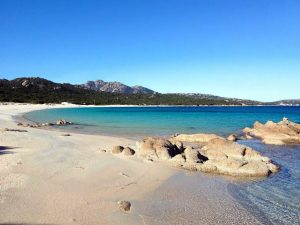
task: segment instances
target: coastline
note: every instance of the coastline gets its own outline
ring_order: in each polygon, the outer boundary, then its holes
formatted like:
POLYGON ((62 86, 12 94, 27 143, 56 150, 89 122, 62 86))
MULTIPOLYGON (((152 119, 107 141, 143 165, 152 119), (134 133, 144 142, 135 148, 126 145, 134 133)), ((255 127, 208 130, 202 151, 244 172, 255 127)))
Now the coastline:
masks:
POLYGON ((74 105, 46 105, 10 104, 0 106, 1 137, 0 142, 1 149, 0 160, 0 223, 21 223, 38 224, 42 223, 63 224, 184 224, 191 220, 195 224, 199 222, 209 224, 219 223, 228 224, 241 224, 241 220, 247 218, 246 224, 260 224, 260 222, 235 201, 227 191, 228 182, 219 177, 203 174, 191 174, 167 167, 158 163, 146 163, 134 158, 127 158, 99 152, 100 148, 110 150, 112 146, 120 144, 134 147, 134 141, 129 139, 107 136, 72 133, 70 137, 60 136, 66 132, 45 129, 25 128, 28 132, 3 132, 4 128, 18 128, 12 118, 33 110, 40 110, 53 107, 82 107, 74 105), (120 212, 116 204, 118 200, 130 200, 134 206, 129 214, 120 212), (191 187, 197 187, 198 192, 193 191, 191 187), (165 214, 157 214, 163 210, 167 210, 165 214), (119 175, 123 173, 130 177, 119 175), (195 209, 191 210, 191 203, 195 209), (227 212, 231 215, 226 218, 227 212))

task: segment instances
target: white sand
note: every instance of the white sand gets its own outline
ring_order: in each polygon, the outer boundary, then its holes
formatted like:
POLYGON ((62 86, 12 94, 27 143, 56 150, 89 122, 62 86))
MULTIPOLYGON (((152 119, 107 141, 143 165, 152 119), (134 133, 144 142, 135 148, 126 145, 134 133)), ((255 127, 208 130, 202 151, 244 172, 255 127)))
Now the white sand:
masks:
POLYGON ((134 204, 131 213, 127 214, 120 212, 117 205, 117 200, 126 200, 133 201, 141 198, 146 194, 154 190, 175 171, 164 166, 151 163, 144 163, 134 158, 113 155, 109 153, 101 153, 100 149, 110 150, 113 145, 135 146, 134 141, 122 138, 76 134, 67 137, 61 136, 62 132, 32 128, 20 127, 12 120, 12 116, 32 110, 43 109, 54 107, 70 107, 70 105, 60 106, 12 104, 8 105, 0 105, 0 160, 0 223, 22 223, 35 224, 39 223, 56 224, 114 224, 113 216, 118 218, 118 224, 143 224, 140 216, 134 213, 134 204), (25 129, 29 132, 14 132, 4 131, 4 128, 25 129), (129 176, 120 175, 123 173, 129 176))

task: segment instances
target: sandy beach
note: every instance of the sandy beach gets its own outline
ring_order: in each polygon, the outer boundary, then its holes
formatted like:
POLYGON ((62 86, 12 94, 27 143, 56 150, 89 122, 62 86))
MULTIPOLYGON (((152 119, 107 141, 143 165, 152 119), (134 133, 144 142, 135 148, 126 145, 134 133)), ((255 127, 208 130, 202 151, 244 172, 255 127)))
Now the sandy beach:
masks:
POLYGON ((186 172, 157 163, 147 163, 134 157, 117 156, 107 153, 103 153, 101 149, 109 150, 115 145, 129 146, 135 149, 135 141, 130 139, 114 137, 73 133, 69 136, 62 136, 65 132, 25 127, 18 127, 14 117, 33 110, 45 109, 53 107, 70 107, 70 105, 50 105, 10 104, 0 106, 0 224, 261 224, 258 220, 240 205, 229 194, 227 188, 228 181, 220 177, 186 172), (127 213, 120 211, 117 204, 118 200, 129 200, 132 204, 132 209, 127 213), (5 128, 26 130, 28 132, 5 131, 5 128))

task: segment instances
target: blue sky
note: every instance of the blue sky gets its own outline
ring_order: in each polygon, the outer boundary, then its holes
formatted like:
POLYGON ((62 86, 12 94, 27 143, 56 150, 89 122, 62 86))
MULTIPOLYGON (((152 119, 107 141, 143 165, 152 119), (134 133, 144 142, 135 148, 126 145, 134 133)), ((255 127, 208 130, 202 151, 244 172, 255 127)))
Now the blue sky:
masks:
POLYGON ((231 97, 247 98, 265 101, 283 99, 300 98, 300 0, 186 0, 137 0, 59 1, 28 1, 0 0, 0 77, 10 79, 22 76, 40 76, 58 82, 82 83, 88 80, 102 79, 108 81, 120 81, 129 85, 140 84, 160 92, 199 92, 231 97))

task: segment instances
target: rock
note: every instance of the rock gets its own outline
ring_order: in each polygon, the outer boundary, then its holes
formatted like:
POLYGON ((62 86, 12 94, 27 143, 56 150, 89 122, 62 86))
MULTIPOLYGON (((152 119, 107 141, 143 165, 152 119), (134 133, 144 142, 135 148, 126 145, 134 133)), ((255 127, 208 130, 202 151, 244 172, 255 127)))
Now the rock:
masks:
POLYGON ((138 149, 137 153, 144 158, 148 160, 164 160, 174 166, 193 171, 198 171, 235 176, 267 176, 278 171, 279 167, 273 164, 269 158, 263 156, 258 152, 249 147, 240 144, 220 137, 212 139, 205 143, 201 143, 201 147, 195 148, 188 146, 185 149, 182 144, 176 145, 165 139, 159 138, 147 138, 137 143, 138 149), (182 145, 183 151, 180 150, 182 145))
POLYGON ((70 125, 73 123, 68 121, 61 119, 56 121, 56 125, 60 125, 58 126, 65 125, 70 125))
POLYGON ((42 123, 41 126, 53 126, 55 124, 51 123, 42 123))
POLYGON ((30 85, 30 81, 29 80, 25 80, 20 84, 24 87, 28 87, 30 85))
POLYGON ((227 140, 235 142, 235 140, 236 142, 238 138, 237 137, 235 134, 232 134, 228 136, 227 139, 227 140))
POLYGON ((200 154, 199 154, 198 150, 191 148, 193 147, 188 146, 184 151, 185 159, 186 157, 186 162, 191 163, 196 163, 200 162, 200 157, 199 159, 200 154))
POLYGON ((176 141, 176 142, 172 144, 176 145, 177 148, 181 151, 185 150, 184 149, 183 143, 180 141, 176 141))
POLYGON ((137 150, 138 155, 144 158, 150 158, 154 160, 159 160, 157 159, 163 160, 167 160, 178 154, 182 153, 182 152, 177 146, 173 144, 168 140, 161 138, 157 138, 149 137, 139 142, 137 142, 137 144, 138 152, 137 150))
POLYGON ((226 139, 220 139, 216 138, 218 139, 214 139, 209 142, 201 149, 201 153, 204 153, 205 156, 211 159, 213 158, 217 158, 230 157, 228 156, 239 158, 243 157, 246 147, 237 143, 225 140, 226 139))
POLYGON ((123 151, 123 154, 126 156, 131 156, 135 154, 135 151, 129 147, 125 147, 123 151))
POLYGON ((258 152, 253 149, 237 143, 230 141, 222 139, 214 139, 201 148, 200 153, 206 156, 208 160, 204 161, 203 165, 199 165, 197 168, 199 171, 216 173, 234 176, 267 176, 278 171, 279 167, 273 164, 269 158, 263 156, 258 152))
POLYGON ((128 201, 118 201, 118 205, 120 210, 124 212, 126 212, 130 211, 131 205, 132 204, 128 201))
POLYGON ((104 149, 100 149, 100 152, 105 153, 108 151, 104 149))
POLYGON ((172 162, 179 163, 179 164, 183 163, 187 162, 186 161, 185 157, 181 154, 179 154, 170 159, 171 161, 172 162))
POLYGON ((189 142, 195 142, 206 143, 216 138, 221 138, 221 139, 223 138, 214 134, 205 134, 199 133, 201 134, 180 134, 176 136, 171 138, 172 141, 189 142))
POLYGON ((124 148, 123 146, 115 146, 113 147, 111 152, 114 154, 118 154, 123 153, 121 152, 125 149, 124 148))
POLYGON ((60 136, 71 136, 71 135, 67 133, 68 134, 63 134, 60 136))
POLYGON ((271 122, 273 121, 268 121, 264 124, 257 122, 254 123, 253 128, 250 128, 246 127, 243 131, 246 137, 252 137, 261 139, 265 144, 283 145, 288 144, 300 144, 300 124, 295 123, 290 121, 286 118, 283 118, 283 120, 277 123, 271 122))
POLYGON ((144 162, 149 163, 153 163, 153 159, 149 158, 146 158, 145 160, 144 158, 144 162))

